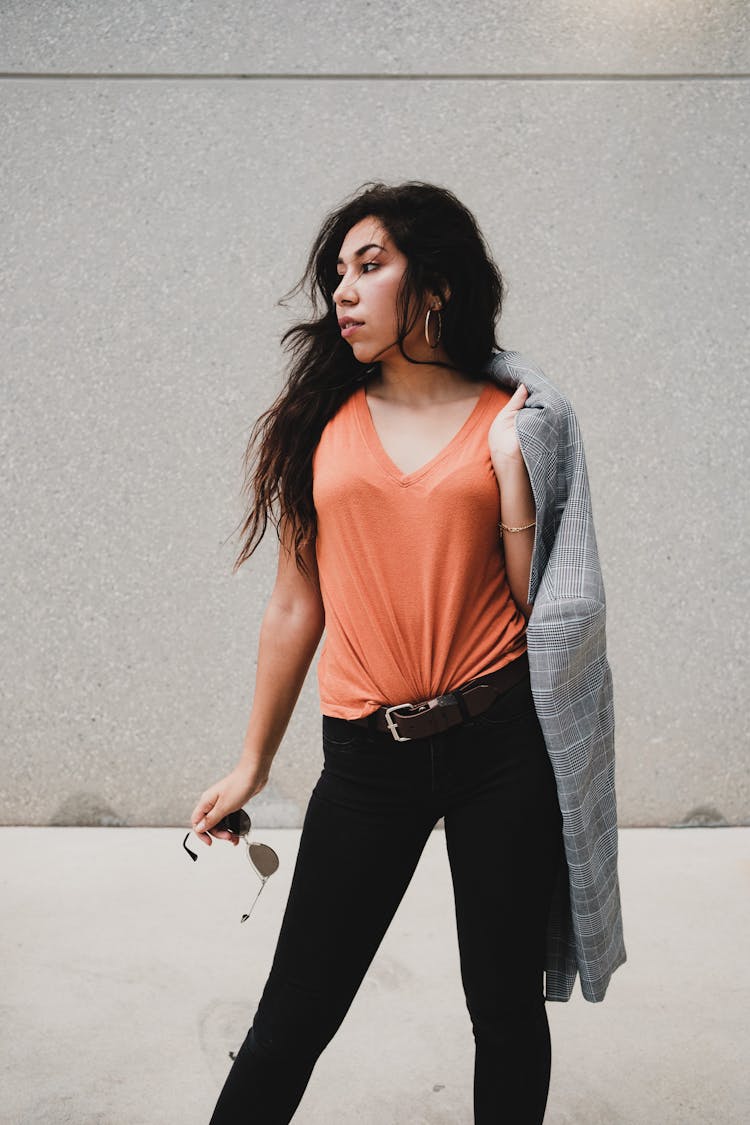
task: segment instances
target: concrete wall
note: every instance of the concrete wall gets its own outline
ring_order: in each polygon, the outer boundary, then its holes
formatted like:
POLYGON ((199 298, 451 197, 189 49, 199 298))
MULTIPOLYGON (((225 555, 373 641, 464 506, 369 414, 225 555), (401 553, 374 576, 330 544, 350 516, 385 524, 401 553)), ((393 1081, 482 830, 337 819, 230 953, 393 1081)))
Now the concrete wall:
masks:
MULTIPOLYGON (((747 599, 748 88, 749 10, 740 2, 542 3, 291 3, 6 3, 0 9, 3 436, 3 766, 0 782, 3 824, 183 824, 200 792, 236 761, 251 702, 260 618, 273 581, 274 535, 234 578, 229 575, 241 507, 241 457, 252 423, 275 395, 284 372, 278 337, 294 315, 274 303, 296 280, 322 214, 367 178, 422 178, 446 184, 474 210, 510 286, 501 342, 530 356, 574 400, 585 436, 609 606, 609 640, 616 692, 620 812, 623 825, 747 823, 749 810, 745 708, 747 599)), ((322 760, 314 664, 264 792, 253 803, 259 825, 298 826, 322 760)))

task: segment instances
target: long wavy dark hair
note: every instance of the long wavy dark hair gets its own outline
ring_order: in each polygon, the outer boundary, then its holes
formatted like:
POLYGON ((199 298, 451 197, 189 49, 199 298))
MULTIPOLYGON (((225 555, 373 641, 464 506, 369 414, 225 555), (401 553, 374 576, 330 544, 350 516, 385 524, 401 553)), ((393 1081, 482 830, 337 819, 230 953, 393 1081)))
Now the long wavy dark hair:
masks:
POLYGON ((364 218, 375 217, 408 260, 397 296, 398 342, 401 353, 409 362, 434 364, 464 373, 470 379, 482 380, 481 368, 499 346, 494 338, 506 288, 472 213, 448 189, 416 180, 393 186, 369 180, 324 218, 300 281, 277 302, 282 306, 304 288, 312 305, 312 319, 292 325, 282 336, 281 345, 292 356, 286 384, 274 402, 255 422, 243 459, 245 493, 249 504, 241 527, 242 545, 231 570, 234 574, 260 544, 270 516, 279 537, 282 517, 289 525, 297 566, 304 575, 308 572, 300 551, 316 534, 317 525, 312 493, 312 458, 324 427, 350 395, 377 370, 378 364, 362 365, 341 335, 332 294, 338 285, 337 260, 343 240, 351 227, 364 218), (403 341, 413 327, 422 301, 429 290, 443 293, 446 282, 450 289, 450 300, 444 304, 441 341, 451 362, 419 361, 406 354, 403 341))

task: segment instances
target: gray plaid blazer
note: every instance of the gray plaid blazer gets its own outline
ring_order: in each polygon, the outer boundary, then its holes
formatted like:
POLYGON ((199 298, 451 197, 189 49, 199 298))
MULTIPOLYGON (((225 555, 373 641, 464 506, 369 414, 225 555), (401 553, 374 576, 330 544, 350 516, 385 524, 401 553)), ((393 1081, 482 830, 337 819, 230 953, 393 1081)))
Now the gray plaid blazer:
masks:
POLYGON ((494 351, 483 372, 511 391, 523 382, 530 394, 517 416, 516 430, 534 495, 537 522, 527 599, 533 604, 527 627, 527 644, 533 699, 555 774, 562 818, 565 856, 559 872, 548 929, 545 971, 547 1000, 568 1001, 578 973, 584 998, 593 1002, 603 1000, 612 972, 627 959, 623 939, 617 864, 618 849, 614 749, 614 720, 612 679, 606 653, 604 588, 596 543, 584 450, 578 422, 570 403, 535 365, 514 351, 494 351))

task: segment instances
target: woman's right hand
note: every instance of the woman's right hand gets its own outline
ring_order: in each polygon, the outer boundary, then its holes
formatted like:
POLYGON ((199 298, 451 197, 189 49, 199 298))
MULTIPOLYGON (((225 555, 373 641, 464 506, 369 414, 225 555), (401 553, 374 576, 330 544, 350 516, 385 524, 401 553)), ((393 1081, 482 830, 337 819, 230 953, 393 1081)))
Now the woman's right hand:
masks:
POLYGON ((239 837, 227 830, 214 830, 214 826, 227 815, 238 810, 266 786, 270 772, 270 763, 259 762, 250 767, 237 768, 206 790, 201 796, 191 816, 191 826, 197 837, 210 846, 212 842, 212 836, 218 839, 227 839, 236 846, 239 842, 239 837))

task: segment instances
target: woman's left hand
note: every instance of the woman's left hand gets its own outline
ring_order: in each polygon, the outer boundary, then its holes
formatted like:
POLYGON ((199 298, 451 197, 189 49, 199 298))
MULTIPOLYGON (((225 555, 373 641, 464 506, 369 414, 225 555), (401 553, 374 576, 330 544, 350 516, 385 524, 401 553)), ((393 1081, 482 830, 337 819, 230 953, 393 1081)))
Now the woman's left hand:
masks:
POLYGON ((523 408, 528 396, 528 390, 522 382, 507 403, 500 411, 491 424, 488 435, 488 442, 491 454, 493 458, 516 460, 522 457, 515 426, 517 413, 523 408))

